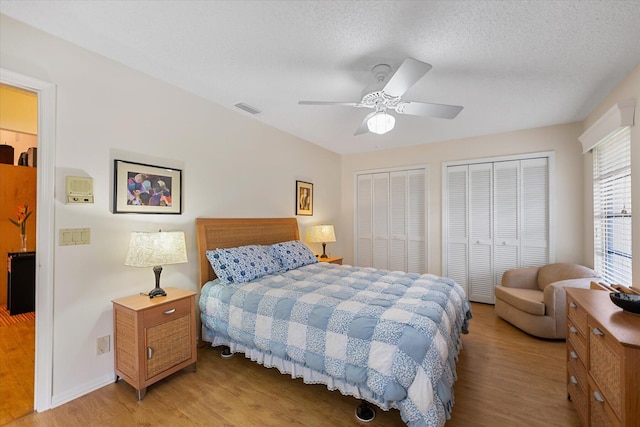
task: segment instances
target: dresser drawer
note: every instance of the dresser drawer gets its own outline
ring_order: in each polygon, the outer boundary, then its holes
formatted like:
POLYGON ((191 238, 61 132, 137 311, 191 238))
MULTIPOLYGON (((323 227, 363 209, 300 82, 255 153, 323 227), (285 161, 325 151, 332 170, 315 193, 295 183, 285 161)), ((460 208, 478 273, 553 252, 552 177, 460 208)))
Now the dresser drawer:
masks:
POLYGON ((578 386, 570 381, 567 386, 568 393, 583 424, 585 426, 587 425, 588 409, 587 393, 578 386))
POLYGON ((606 400, 618 417, 622 414, 623 396, 622 369, 622 358, 621 349, 613 337, 598 323, 590 320, 589 325, 590 330, 589 335, 589 371, 594 381, 594 390, 598 391, 606 400))
POLYGON ((578 358, 576 359, 569 357, 568 359, 567 366, 569 382, 576 384, 586 393, 588 389, 588 376, 586 368, 581 359, 578 358))
POLYGON ((178 300, 172 301, 168 303, 152 307, 144 311, 144 326, 148 328, 165 322, 172 321, 178 318, 190 315, 191 311, 191 298, 184 298, 178 300))
POLYGON ((568 319, 572 321, 573 325, 581 332, 583 336, 586 336, 587 328, 587 311, 576 302, 571 296, 567 295, 567 309, 568 319))
POLYGON ((581 360, 586 363, 587 359, 586 338, 575 325, 570 318, 567 323, 567 345, 571 345, 573 349, 578 355, 581 360))
POLYGON ((589 381, 589 392, 588 396, 589 402, 589 407, 590 427, 620 427, 621 423, 615 414, 606 398, 598 389, 593 382, 589 381))

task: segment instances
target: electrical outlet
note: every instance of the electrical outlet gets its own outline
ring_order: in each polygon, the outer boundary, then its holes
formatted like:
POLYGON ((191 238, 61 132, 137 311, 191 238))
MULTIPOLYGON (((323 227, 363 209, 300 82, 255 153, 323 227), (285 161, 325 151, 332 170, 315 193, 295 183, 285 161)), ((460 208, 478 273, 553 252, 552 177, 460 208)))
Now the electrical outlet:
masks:
POLYGON ((104 336, 97 339, 97 355, 102 355, 100 354, 108 353, 110 350, 110 335, 106 335, 108 336, 104 336))

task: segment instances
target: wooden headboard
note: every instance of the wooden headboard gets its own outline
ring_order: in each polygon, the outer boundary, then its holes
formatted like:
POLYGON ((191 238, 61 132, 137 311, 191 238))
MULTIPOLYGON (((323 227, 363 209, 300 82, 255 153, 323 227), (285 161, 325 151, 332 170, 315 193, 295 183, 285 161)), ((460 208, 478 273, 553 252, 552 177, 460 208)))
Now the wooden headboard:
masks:
POLYGON ((206 257, 206 250, 241 246, 253 244, 267 245, 292 240, 299 240, 299 230, 296 218, 196 218, 196 227, 198 250, 200 287, 217 277, 206 257))

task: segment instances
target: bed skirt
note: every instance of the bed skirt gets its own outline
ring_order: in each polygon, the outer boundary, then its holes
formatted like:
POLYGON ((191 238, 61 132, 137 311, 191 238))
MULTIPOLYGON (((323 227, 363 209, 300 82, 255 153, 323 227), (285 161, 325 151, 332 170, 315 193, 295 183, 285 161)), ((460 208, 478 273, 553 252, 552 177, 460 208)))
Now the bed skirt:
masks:
MULTIPOLYGON (((227 337, 216 335, 203 326, 202 331, 203 341, 211 343, 211 347, 228 346, 232 353, 243 353, 245 357, 268 368, 277 368, 281 374, 288 374, 294 379, 301 378, 305 384, 323 384, 331 391, 338 390, 344 395, 364 400, 375 405, 379 408, 386 411, 390 409, 401 409, 392 402, 386 402, 368 388, 358 387, 340 380, 318 372, 293 361, 283 359, 270 353, 266 353, 229 340, 227 337)), ((452 395, 451 401, 445 403, 446 418, 450 419, 454 400, 452 395)), ((459 353, 462 348, 462 339, 459 342, 455 358, 457 362, 459 353)), ((402 421, 408 422, 401 414, 402 421)))

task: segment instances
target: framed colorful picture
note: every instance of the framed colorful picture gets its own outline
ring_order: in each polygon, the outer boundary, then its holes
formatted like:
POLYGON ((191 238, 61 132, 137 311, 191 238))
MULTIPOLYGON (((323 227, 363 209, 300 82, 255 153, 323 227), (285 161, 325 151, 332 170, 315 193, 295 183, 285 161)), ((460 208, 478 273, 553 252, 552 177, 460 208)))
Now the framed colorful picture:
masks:
POLYGON ((300 181, 296 181, 296 215, 305 215, 309 216, 313 215, 313 184, 311 183, 300 181))
POLYGON ((178 169, 131 162, 120 160, 114 160, 114 180, 113 213, 169 214, 182 214, 182 197, 181 193, 182 183, 182 171, 178 169))

